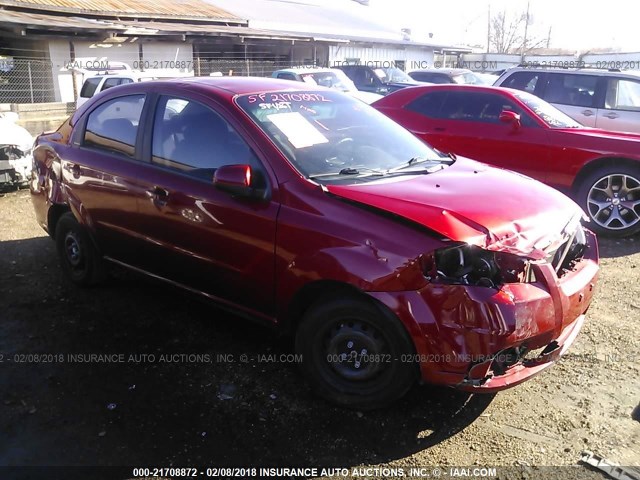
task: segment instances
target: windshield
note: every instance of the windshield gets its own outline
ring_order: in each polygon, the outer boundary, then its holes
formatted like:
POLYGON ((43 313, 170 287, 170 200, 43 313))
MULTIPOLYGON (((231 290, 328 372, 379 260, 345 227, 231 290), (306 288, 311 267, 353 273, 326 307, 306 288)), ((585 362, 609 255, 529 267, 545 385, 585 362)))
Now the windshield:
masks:
POLYGON ((451 158, 437 153, 402 127, 371 107, 355 99, 337 92, 283 92, 245 95, 237 98, 237 103, 258 125, 302 174, 319 182, 358 182, 374 180, 384 175, 403 174, 415 171, 425 172, 430 168, 440 168, 452 162, 451 158))
POLYGON ((583 126, 564 113, 545 101, 531 94, 517 90, 512 90, 513 94, 537 114, 539 118, 543 120, 550 128, 581 128, 583 126))
POLYGON ((304 81, 313 84, 346 92, 351 91, 357 91, 357 89, 353 83, 345 73, 339 69, 334 71, 306 73, 300 74, 300 75, 304 81))
POLYGON ((374 70, 374 71, 381 81, 386 82, 409 83, 415 83, 415 80, 413 79, 407 74, 398 68, 396 67, 390 67, 388 68, 378 68, 374 70))

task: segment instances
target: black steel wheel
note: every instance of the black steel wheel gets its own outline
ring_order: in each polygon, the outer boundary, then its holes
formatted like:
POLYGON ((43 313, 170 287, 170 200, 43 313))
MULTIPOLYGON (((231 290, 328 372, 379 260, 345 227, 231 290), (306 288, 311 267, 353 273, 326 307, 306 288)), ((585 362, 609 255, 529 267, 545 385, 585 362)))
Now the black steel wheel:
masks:
POLYGON ((306 311, 296 334, 296 349, 303 357, 302 367, 316 392, 331 402, 352 408, 369 409, 381 407, 403 396, 416 380, 417 368, 411 360, 414 349, 412 341, 400 321, 391 314, 367 299, 340 298, 324 300, 315 304, 306 311))
POLYGON ((79 285, 85 286, 97 284, 104 279, 105 271, 102 259, 85 230, 77 221, 71 212, 62 215, 58 221, 55 230, 55 237, 58 254, 62 269, 70 280, 79 285))

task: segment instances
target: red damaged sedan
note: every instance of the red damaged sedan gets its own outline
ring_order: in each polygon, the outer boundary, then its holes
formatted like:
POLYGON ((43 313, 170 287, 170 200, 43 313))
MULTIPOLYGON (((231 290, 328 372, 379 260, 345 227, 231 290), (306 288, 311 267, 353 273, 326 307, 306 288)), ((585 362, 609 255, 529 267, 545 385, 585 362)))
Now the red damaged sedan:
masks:
POLYGON ((640 232, 640 134, 614 132, 584 127, 548 103, 526 92, 502 88, 458 85, 440 85, 404 89, 375 102, 374 106, 437 149, 523 173, 561 190, 573 197, 590 217, 590 226, 596 233, 614 236, 626 236, 640 232))
POLYGON ((57 130, 37 138, 31 192, 38 221, 55 240, 63 269, 74 282, 87 286, 104 278, 106 264, 114 263, 210 299, 243 315, 292 332, 305 374, 317 393, 334 402, 358 408, 375 408, 402 396, 417 380, 486 393, 516 385, 553 364, 573 343, 584 321, 599 270, 595 236, 581 226, 582 210, 564 195, 534 180, 468 160, 438 153, 375 109, 338 92, 273 79, 223 78, 151 82, 115 87, 91 99, 57 130))

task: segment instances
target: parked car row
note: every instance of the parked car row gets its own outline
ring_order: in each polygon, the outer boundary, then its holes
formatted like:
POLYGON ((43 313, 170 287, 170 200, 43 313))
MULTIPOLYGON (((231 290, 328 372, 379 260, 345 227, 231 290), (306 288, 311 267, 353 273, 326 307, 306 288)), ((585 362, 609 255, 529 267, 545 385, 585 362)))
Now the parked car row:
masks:
POLYGON ((451 85, 439 85, 428 87, 417 87, 398 92, 375 103, 375 107, 439 150, 454 153, 522 173, 559 189, 574 197, 590 218, 590 228, 598 233, 619 236, 631 235, 640 231, 640 135, 606 131, 585 127, 544 101, 527 92, 494 87, 451 85))
MULTIPOLYGON (((418 380, 478 392, 493 392, 519 384, 551 366, 575 341, 590 304, 599 272, 596 236, 580 224, 585 213, 570 198, 532 178, 487 165, 515 162, 529 146, 519 138, 531 134, 551 138, 556 127, 570 139, 571 120, 534 97, 477 87, 469 92, 482 98, 456 100, 457 93, 468 93, 460 86, 423 86, 401 89, 373 104, 389 116, 342 92, 299 81, 224 77, 123 84, 91 98, 57 130, 37 137, 30 189, 38 223, 54 238, 62 268, 71 280, 81 285, 98 283, 113 263, 215 301, 224 307, 293 335, 304 373, 317 393, 335 403, 356 408, 375 408, 399 398, 418 380), (483 164, 463 157, 483 135, 494 136, 483 164), (486 130, 466 140, 456 121, 472 121, 465 130, 473 132, 483 121, 504 128, 504 136, 486 130), (491 161, 500 141, 512 154, 491 161), (466 149, 459 156, 448 152, 461 145, 466 149), (408 125, 411 132, 393 121, 389 115, 408 125)), ((550 168, 548 183, 566 184, 586 157, 575 154, 568 169, 539 140, 540 168, 529 165, 527 173, 550 168)), ((629 208, 634 185, 614 179, 595 183, 586 197, 598 203, 595 191, 609 194, 617 184, 628 190, 616 204, 629 208)))

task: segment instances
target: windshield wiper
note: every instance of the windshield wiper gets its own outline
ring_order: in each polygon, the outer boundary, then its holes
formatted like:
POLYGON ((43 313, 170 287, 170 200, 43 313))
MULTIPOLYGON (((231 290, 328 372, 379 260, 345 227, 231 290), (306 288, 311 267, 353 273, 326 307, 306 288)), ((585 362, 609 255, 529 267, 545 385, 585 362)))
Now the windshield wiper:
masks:
POLYGON ((349 175, 356 175, 379 176, 384 176, 385 172, 378 170, 372 169, 365 167, 361 167, 357 168, 344 168, 338 172, 327 173, 314 175, 307 177, 311 180, 319 178, 336 176, 349 175))
POLYGON ((430 159, 422 157, 417 156, 412 158, 404 164, 394 168, 387 170, 386 174, 387 173, 393 173, 402 170, 419 163, 430 162, 437 162, 438 164, 443 160, 437 159, 430 159))

